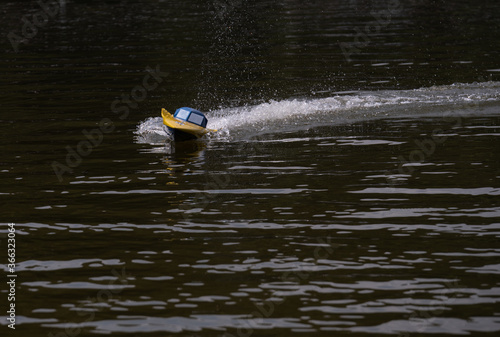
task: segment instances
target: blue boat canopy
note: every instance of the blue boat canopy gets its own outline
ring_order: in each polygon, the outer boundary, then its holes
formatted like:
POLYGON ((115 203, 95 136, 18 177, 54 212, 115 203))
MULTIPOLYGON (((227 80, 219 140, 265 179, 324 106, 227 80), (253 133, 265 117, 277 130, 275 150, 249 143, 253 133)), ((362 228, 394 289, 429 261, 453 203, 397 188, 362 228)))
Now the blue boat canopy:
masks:
POLYGON ((203 113, 199 111, 192 108, 187 107, 183 107, 178 109, 177 109, 174 115, 174 117, 181 120, 186 121, 205 128, 207 124, 207 119, 203 113))

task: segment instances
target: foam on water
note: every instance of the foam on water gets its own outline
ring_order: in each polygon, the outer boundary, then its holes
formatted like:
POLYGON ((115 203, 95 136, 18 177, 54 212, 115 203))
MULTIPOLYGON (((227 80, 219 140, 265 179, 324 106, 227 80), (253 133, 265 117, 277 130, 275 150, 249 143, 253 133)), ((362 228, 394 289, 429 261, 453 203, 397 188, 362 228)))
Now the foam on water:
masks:
MULTIPOLYGON (((401 90, 362 92, 346 95, 338 94, 331 97, 311 99, 290 99, 278 101, 274 100, 256 105, 215 110, 207 113, 209 121, 207 127, 220 130, 215 137, 219 139, 245 139, 263 133, 274 133, 308 128, 321 125, 331 125, 340 124, 375 118, 387 118, 399 116, 417 116, 422 115, 464 113, 471 114, 482 105, 492 102, 500 102, 500 82, 484 82, 480 83, 444 85, 412 90, 401 90)), ((164 141, 168 135, 163 128, 161 117, 152 117, 141 123, 136 132, 138 142, 155 144, 164 141)))
POLYGON ((150 117, 140 124, 139 124, 135 133, 137 134, 136 141, 139 143, 143 143, 158 144, 163 142, 169 137, 168 133, 164 130, 163 126, 163 122, 161 117, 150 117))

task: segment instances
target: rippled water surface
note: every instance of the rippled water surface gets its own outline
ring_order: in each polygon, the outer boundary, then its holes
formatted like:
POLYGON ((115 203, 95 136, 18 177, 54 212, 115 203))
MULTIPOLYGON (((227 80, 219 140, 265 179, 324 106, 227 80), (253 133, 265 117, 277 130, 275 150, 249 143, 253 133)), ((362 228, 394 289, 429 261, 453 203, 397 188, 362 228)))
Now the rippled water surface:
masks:
POLYGON ((500 331, 500 149, 499 4, 493 0, 479 3, 427 1, 390 2, 364 1, 297 2, 293 1, 146 1, 67 1, 51 3, 56 13, 37 25, 35 33, 22 25, 41 14, 37 2, 5 2, 1 4, 0 125, 0 209, 3 281, 7 281, 7 223, 16 223, 16 330, 7 327, 8 284, 0 286, 0 335, 39 336, 323 336, 342 335, 449 336, 453 335, 496 336, 500 331), (181 106, 192 106, 207 112, 210 127, 219 131, 199 141, 171 143, 161 124, 160 108, 174 109, 181 106))

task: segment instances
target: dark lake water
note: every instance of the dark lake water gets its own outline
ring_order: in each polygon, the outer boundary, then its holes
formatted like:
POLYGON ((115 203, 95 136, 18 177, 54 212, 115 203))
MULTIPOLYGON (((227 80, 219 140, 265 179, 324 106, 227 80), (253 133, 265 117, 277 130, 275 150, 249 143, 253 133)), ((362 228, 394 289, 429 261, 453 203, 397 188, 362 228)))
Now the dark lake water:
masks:
POLYGON ((0 3, 0 93, 0 224, 2 283, 0 290, 0 336, 66 337, 102 335, 121 336, 445 336, 459 335, 497 336, 500 331, 500 9, 499 1, 346 1, 97 1, 8 1, 0 3), (187 105, 207 112, 210 127, 220 131, 201 140, 174 144, 168 141, 159 116, 162 107, 172 110, 187 105), (15 229, 15 269, 8 270, 8 223, 15 229), (15 330, 9 328, 8 309, 15 303, 15 330), (15 300, 8 283, 15 272, 15 300))

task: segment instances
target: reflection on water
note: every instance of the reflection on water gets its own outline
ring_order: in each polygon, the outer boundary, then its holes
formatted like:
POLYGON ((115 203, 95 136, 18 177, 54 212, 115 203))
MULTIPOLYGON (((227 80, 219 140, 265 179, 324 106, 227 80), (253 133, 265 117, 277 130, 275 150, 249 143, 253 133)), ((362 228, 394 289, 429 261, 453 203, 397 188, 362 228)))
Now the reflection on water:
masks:
MULTIPOLYGON (((0 192, 2 223, 16 222, 16 331, 23 336, 146 335, 218 336, 319 335, 491 335, 500 332, 499 305, 500 166, 498 160, 500 118, 498 64, 498 2, 428 1, 389 2, 365 1, 300 2, 292 1, 220 1, 204 2, 66 1, 64 13, 53 17, 15 53, 8 39, 3 39, 0 66, 2 149, 0 192), (209 126, 222 131, 203 140, 176 144, 169 141, 159 117, 162 107, 169 109, 189 105, 208 112, 209 126), (69 147, 74 147, 104 118, 110 118, 115 128, 59 181, 50 165, 55 161, 65 162, 69 147), (142 84, 145 68, 157 66, 169 75, 121 120, 110 106, 142 84), (340 46, 351 48, 349 60, 340 46)), ((23 17, 30 19, 40 10, 38 3, 0 3, 2 37, 12 31, 22 34, 23 17)), ((0 325, 7 332, 6 319, 2 315, 0 325)))
MULTIPOLYGON (((18 265, 21 290, 35 295, 19 303, 27 314, 19 316, 20 328, 62 332, 72 326, 89 333, 200 333, 211 335, 265 334, 271 331, 323 333, 457 334, 499 331, 500 327, 494 314, 499 301, 498 269, 499 167, 492 147, 498 135, 499 114, 464 118, 460 127, 440 117, 382 119, 268 135, 241 143, 227 139, 177 144, 174 152, 141 151, 120 165, 120 174, 75 177, 66 189, 41 193, 52 197, 50 202, 38 200, 38 214, 79 214, 79 220, 25 222, 18 225, 23 258, 18 265), (416 149, 413 137, 429 135, 437 127, 448 136, 427 159, 392 182, 389 169, 397 170, 398 157, 416 149), (40 245, 40 237, 51 244, 40 245)), ((152 149, 161 145, 143 145, 152 149)))

